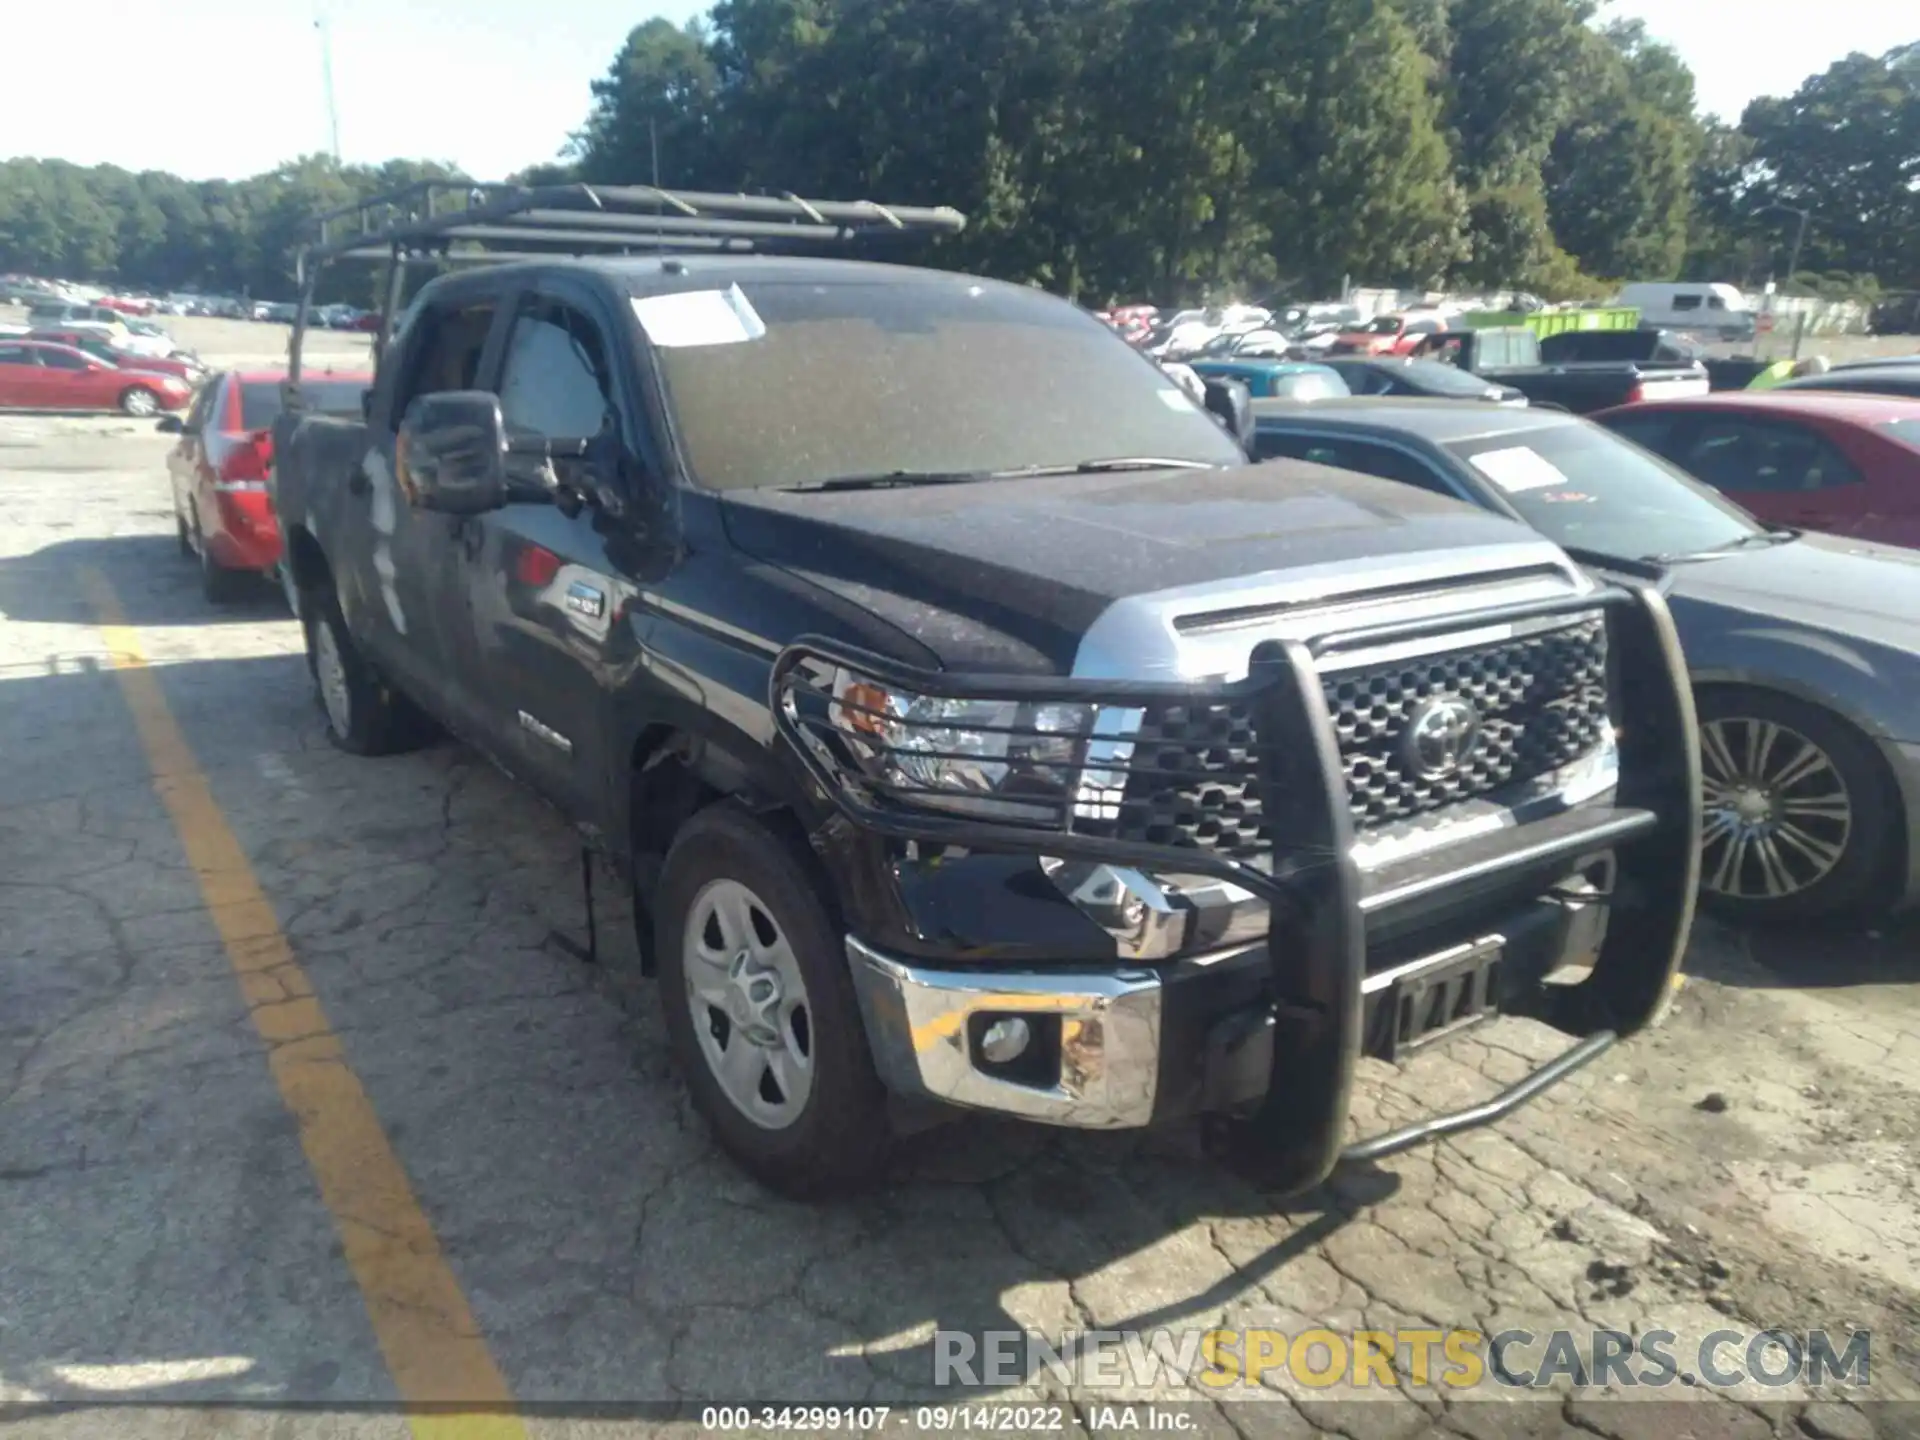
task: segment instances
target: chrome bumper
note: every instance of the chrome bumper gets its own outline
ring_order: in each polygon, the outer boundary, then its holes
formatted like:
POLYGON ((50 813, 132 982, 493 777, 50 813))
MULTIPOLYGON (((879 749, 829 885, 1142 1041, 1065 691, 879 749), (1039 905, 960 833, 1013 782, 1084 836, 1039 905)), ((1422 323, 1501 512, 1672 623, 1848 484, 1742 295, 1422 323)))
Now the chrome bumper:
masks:
POLYGON ((1064 1126, 1099 1129, 1144 1127, 1153 1116, 1160 1061, 1162 993, 1159 977, 1146 970, 1067 973, 971 973, 914 967, 890 958, 849 935, 846 949, 873 1056, 882 1081, 897 1093, 1064 1126), (1057 1018, 1059 1061, 1056 1082, 1043 1086, 997 1076, 973 1048, 976 1017, 1041 1016, 1057 1018))

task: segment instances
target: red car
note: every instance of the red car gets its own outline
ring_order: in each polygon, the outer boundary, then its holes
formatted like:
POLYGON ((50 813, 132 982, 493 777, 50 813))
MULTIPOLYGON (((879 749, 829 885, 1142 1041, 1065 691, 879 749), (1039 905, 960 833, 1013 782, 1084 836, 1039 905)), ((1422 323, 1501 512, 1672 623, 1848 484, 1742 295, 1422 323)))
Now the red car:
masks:
POLYGON ((141 370, 173 376, 196 385, 205 374, 205 367, 198 361, 178 354, 166 357, 141 356, 118 348, 98 332, 47 329, 34 331, 26 338, 67 346, 120 369, 141 370))
POLYGON ((155 308, 155 302, 151 299, 114 296, 102 296, 95 303, 121 313, 138 317, 144 317, 152 314, 155 308))
MULTIPOLYGON (((210 601, 221 603, 238 597, 253 578, 276 571, 282 554, 281 533, 271 505, 268 481, 272 457, 272 426, 283 407, 284 372, 230 370, 210 378, 184 420, 172 417, 160 421, 161 430, 180 435, 167 460, 180 550, 200 565, 203 592, 210 601)), ((317 413, 359 416, 369 375, 327 373, 303 379, 302 390, 309 408, 317 413)))
POLYGON ((32 339, 0 341, 0 407, 37 410, 102 411, 118 409, 130 415, 145 416, 184 408, 193 398, 193 388, 178 376, 148 370, 118 368, 70 346, 32 339))
POLYGON ((1409 355, 1425 337, 1448 329, 1445 318, 1433 312, 1417 312, 1409 314, 1392 314, 1380 316, 1353 330, 1339 334, 1331 347, 1331 354, 1364 356, 1409 355))
POLYGON ((1719 490, 1765 523, 1920 548, 1920 400, 1829 391, 1734 391, 1683 400, 1649 402, 1605 411, 1590 417, 1719 490))

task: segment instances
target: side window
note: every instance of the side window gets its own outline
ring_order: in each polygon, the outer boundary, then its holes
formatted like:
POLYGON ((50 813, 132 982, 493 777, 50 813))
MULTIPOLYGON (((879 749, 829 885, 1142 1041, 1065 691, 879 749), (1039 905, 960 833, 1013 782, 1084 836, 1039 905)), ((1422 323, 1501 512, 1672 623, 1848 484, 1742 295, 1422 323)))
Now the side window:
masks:
POLYGON ((1428 466, 1414 457, 1391 447, 1349 441, 1340 447, 1344 458, 1325 462, 1451 497, 1458 498, 1441 477, 1428 466))
POLYGON ((508 340, 499 390, 502 413, 509 431, 577 441, 597 436, 614 424, 613 389, 606 347, 598 328, 580 311, 552 300, 530 299, 515 318, 508 340))
POLYGON ((413 326, 401 384, 394 400, 389 423, 397 430, 409 404, 420 395, 472 389, 477 384, 481 359, 496 308, 492 299, 463 306, 435 307, 418 316, 413 326))
POLYGON ((224 379, 217 377, 204 385, 194 401, 183 423, 184 433, 197 433, 204 429, 218 397, 224 392, 224 379))
POLYGON ((0 345, 0 364, 32 366, 37 363, 31 350, 27 347, 19 345, 0 345))
POLYGON ((1406 327, 1404 333, 1411 334, 1427 334, 1438 333, 1442 327, 1437 321, 1429 319, 1411 321, 1406 327))
POLYGON ((1676 311, 1691 311, 1701 309, 1702 297, 1697 294, 1680 294, 1673 297, 1672 308, 1676 311))
POLYGON ((1354 394, 1362 396, 1383 395, 1390 393, 1394 383, 1390 374, 1370 367, 1362 367, 1340 372, 1354 394))
POLYGON ((1625 439, 1646 449, 1664 455, 1671 455, 1676 421, 1672 414, 1652 413, 1639 415, 1629 414, 1607 420, 1606 427, 1625 439))
POLYGON ((52 348, 43 348, 40 352, 41 363, 48 368, 71 371, 85 369, 88 363, 84 357, 74 352, 52 348))
POLYGON ((1256 429, 1251 458, 1258 461, 1282 458, 1303 458, 1305 442, 1297 436, 1256 429))
POLYGON ((1788 493, 1818 490, 1862 482, 1861 475, 1830 442, 1809 428, 1797 425, 1729 419, 1704 424, 1678 463, 1717 489, 1729 492, 1788 493))
POLYGON ((1707 305, 1710 310, 1724 311, 1727 307, 1725 301, 1720 295, 1710 295, 1707 300, 1707 305))

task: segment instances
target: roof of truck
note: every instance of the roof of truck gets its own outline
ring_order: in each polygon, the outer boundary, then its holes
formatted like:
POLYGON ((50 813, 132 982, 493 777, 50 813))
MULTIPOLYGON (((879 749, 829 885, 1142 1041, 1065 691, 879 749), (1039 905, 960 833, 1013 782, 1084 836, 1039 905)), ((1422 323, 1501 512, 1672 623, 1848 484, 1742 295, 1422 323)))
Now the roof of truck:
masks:
POLYGON ((643 255, 555 256, 550 260, 517 260, 486 267, 486 273, 548 270, 556 267, 601 273, 636 296, 720 287, 737 282, 840 284, 967 284, 1015 289, 1030 288, 947 270, 845 258, 742 253, 676 253, 669 251, 643 255))

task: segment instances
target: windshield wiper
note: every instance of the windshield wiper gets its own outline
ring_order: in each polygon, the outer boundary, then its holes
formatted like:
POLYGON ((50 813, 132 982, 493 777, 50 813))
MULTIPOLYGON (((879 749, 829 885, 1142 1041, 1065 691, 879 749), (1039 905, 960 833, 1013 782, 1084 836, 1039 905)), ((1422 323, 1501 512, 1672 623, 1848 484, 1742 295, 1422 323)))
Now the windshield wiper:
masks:
POLYGON ((1772 528, 1736 537, 1726 542, 1696 551, 1654 554, 1642 557, 1647 563, 1672 564, 1721 557, 1749 549, 1768 548, 1797 540, 1803 532, 1797 529, 1772 528))
POLYGON ((785 491, 813 493, 969 483, 978 481, 1160 469, 1215 469, 1205 462, 1154 457, 1120 457, 1089 460, 1070 464, 1052 464, 994 470, 937 472, 904 470, 827 478, 778 487, 785 491))
POLYGON ((797 483, 777 488, 790 492, 817 492, 846 491, 963 483, 995 478, 993 472, 942 472, 898 470, 868 474, 841 476, 797 483))

